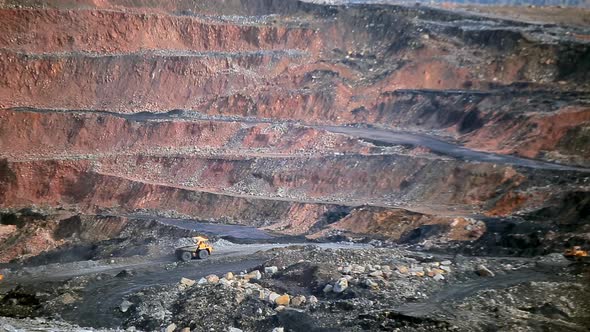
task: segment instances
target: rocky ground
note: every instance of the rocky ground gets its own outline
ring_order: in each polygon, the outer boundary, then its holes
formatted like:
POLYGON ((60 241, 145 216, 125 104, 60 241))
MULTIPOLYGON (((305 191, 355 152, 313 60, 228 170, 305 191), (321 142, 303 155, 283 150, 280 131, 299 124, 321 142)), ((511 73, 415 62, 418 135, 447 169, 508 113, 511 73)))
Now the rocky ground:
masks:
POLYGON ((351 247, 319 247, 315 245, 291 245, 256 252, 245 257, 228 257, 207 262, 219 267, 216 273, 207 273, 208 267, 200 262, 185 264, 155 263, 161 279, 157 284, 139 286, 143 276, 154 272, 138 265, 99 273, 92 273, 39 285, 23 284, 3 293, 0 308, 2 315, 22 319, 2 319, 0 328, 9 331, 41 329, 48 324, 59 330, 73 331, 88 318, 65 314, 70 310, 81 314, 78 308, 87 306, 88 292, 102 282, 114 287, 126 286, 116 302, 98 302, 94 306, 113 306, 106 310, 112 321, 93 326, 97 327, 144 331, 357 331, 372 330, 395 331, 487 331, 491 330, 506 331, 587 331, 590 315, 590 308, 587 266, 572 264, 557 253, 533 259, 431 255, 399 248, 351 247), (237 269, 235 264, 246 259, 258 261, 237 269), (203 273, 195 274, 195 267, 203 273))

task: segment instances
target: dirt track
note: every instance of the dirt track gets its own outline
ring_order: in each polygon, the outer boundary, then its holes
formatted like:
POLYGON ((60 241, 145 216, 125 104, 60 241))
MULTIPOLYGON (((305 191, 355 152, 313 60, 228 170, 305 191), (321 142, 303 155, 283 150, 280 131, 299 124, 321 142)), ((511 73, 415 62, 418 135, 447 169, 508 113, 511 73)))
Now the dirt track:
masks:
MULTIPOLYGON (((177 264, 174 255, 155 257, 135 257, 113 261, 79 262, 38 267, 25 269, 26 273, 9 275, 2 286, 6 289, 18 284, 42 291, 53 285, 58 285, 71 278, 88 280, 88 285, 82 290, 82 297, 71 310, 61 312, 62 317, 67 321, 83 326, 114 328, 122 325, 122 317, 119 306, 125 297, 148 287, 176 284, 183 277, 197 280, 210 274, 222 275, 230 271, 236 273, 254 268, 266 260, 256 252, 282 247, 286 247, 291 244, 257 244, 243 245, 225 244, 217 248, 213 256, 209 260, 177 264), (129 275, 113 277, 123 271, 129 271, 129 275), (107 274, 111 277, 101 277, 107 274)), ((520 270, 493 278, 479 278, 449 285, 433 295, 427 301, 406 304, 393 310, 405 315, 419 317, 431 317, 442 312, 446 315, 452 314, 445 309, 449 302, 461 300, 482 290, 507 287, 529 281, 541 281, 550 279, 552 275, 540 270, 520 270)), ((362 248, 368 246, 343 243, 326 243, 319 246, 324 249, 349 248, 362 248)), ((424 256, 420 252, 416 256, 424 256)))
POLYGON ((477 151, 457 145, 443 141, 439 139, 425 135, 419 134, 378 129, 374 129, 338 126, 318 126, 317 128, 323 129, 328 131, 371 140, 394 144, 417 146, 422 146, 427 148, 434 152, 462 160, 512 165, 517 166, 538 169, 590 172, 590 169, 556 164, 506 155, 477 151))
MULTIPOLYGON (((369 128, 346 126, 324 125, 311 125, 299 122, 231 117, 210 117, 177 110, 166 113, 156 113, 144 112, 133 114, 124 114, 101 111, 76 111, 77 114, 98 114, 119 117, 132 121, 142 122, 151 121, 176 121, 183 120, 187 121, 204 120, 249 124, 253 125, 266 123, 279 124, 291 124, 296 123, 300 125, 357 138, 395 145, 406 145, 414 147, 425 147, 435 153, 460 160, 486 163, 512 165, 520 167, 559 171, 567 171, 590 172, 589 168, 576 167, 515 156, 474 150, 451 142, 445 141, 441 138, 421 133, 374 128, 369 128)), ((10 111, 25 112, 45 113, 64 112, 57 110, 48 110, 25 108, 14 108, 10 111)))
MULTIPOLYGON (((274 248, 286 247, 293 244, 249 244, 245 245, 231 244, 216 247, 214 254, 205 261, 195 260, 189 263, 177 264, 174 254, 158 257, 132 257, 127 259, 107 260, 95 262, 91 261, 62 264, 55 264, 24 269, 24 273, 17 274, 7 273, 7 278, 0 287, 0 291, 9 289, 17 285, 23 285, 39 291, 47 290, 52 285, 58 285, 70 279, 88 278, 89 284, 83 291, 82 298, 72 310, 61 313, 65 320, 84 326, 115 328, 121 325, 121 319, 118 307, 126 296, 147 287, 168 285, 177 283, 183 277, 197 280, 211 274, 221 275, 227 272, 237 273, 254 268, 264 262, 263 258, 255 253, 274 248), (125 277, 103 278, 97 277, 103 274, 114 276, 123 271, 131 271, 132 275, 125 277)), ((319 246, 323 248, 361 248, 366 246, 343 243, 326 243, 319 246)))

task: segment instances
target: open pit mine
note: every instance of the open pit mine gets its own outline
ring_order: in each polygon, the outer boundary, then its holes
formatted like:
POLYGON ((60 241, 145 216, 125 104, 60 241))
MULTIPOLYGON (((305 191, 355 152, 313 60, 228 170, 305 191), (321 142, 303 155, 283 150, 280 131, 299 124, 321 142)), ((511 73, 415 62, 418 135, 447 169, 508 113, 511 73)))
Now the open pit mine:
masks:
POLYGON ((328 331, 590 331, 590 4, 589 0, 457 1, 409 2, 349 0, 0 0, 0 331, 228 331, 309 332, 328 331))

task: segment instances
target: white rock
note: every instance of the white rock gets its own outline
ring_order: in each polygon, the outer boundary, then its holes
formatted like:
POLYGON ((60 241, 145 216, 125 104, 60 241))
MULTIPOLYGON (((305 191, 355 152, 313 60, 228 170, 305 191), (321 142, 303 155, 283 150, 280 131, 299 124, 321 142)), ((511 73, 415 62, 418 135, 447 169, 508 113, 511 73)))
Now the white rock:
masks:
POLYGON ((436 274, 433 278, 434 280, 439 281, 443 280, 446 278, 441 274, 436 274))
POLYGON ((348 288, 348 280, 345 278, 341 278, 334 284, 333 289, 333 291, 337 293, 341 293, 348 288))
POLYGON ((365 268, 364 266, 361 266, 357 264, 354 264, 352 267, 352 273, 358 273, 356 274, 364 273, 366 269, 365 268))
POLYGON ((180 284, 186 286, 186 287, 190 287, 194 285, 196 282, 197 281, 190 279, 182 277, 180 281, 180 284))
POLYGON ((176 324, 173 323, 169 325, 165 328, 161 330, 164 332, 174 332, 176 329, 176 324))
POLYGON ((379 271, 376 271, 369 273, 369 276, 374 277, 381 277, 383 276, 383 272, 378 270, 379 271))
POLYGON ((489 277, 494 277, 495 275, 494 273, 485 266, 481 264, 477 266, 477 272, 480 276, 489 277))
POLYGON ((271 274, 271 275, 277 272, 278 272, 278 267, 274 266, 269 266, 271 267, 266 267, 264 268, 264 272, 267 274, 271 274))
POLYGON ((323 291, 324 293, 328 293, 332 291, 333 290, 333 286, 331 284, 327 284, 324 288, 323 291))
POLYGON ((274 303, 276 299, 280 297, 280 295, 279 294, 275 292, 271 292, 268 296, 268 301, 272 303, 274 303))
POLYGON ((262 278, 262 276, 259 270, 254 270, 246 275, 247 278, 251 279, 258 280, 262 278))
POLYGON ((318 303, 319 302, 317 298, 313 295, 311 295, 308 300, 308 301, 310 305, 314 305, 318 303))
POLYGON ((126 312, 127 312, 129 308, 134 304, 126 300, 121 303, 120 308, 121 312, 125 313, 126 312))

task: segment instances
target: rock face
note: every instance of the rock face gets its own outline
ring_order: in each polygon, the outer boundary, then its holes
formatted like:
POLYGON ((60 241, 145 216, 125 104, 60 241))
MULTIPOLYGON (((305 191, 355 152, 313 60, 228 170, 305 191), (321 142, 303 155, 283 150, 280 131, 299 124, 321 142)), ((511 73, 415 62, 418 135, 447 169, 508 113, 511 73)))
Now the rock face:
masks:
POLYGON ((361 235, 405 243, 465 243, 465 249, 504 247, 504 253, 521 252, 522 237, 537 234, 527 242, 540 254, 583 232, 590 200, 586 181, 590 158, 588 146, 590 71, 586 70, 589 48, 586 34, 580 28, 519 22, 433 8, 374 4, 332 5, 287 0, 279 6, 276 1, 174 2, 81 1, 65 4, 54 0, 22 3, 7 1, 0 3, 0 158, 0 208, 10 214, 18 213, 19 222, 0 222, 0 263, 72 243, 90 243, 117 237, 122 231, 93 217, 106 211, 114 219, 137 212, 260 227, 284 234, 321 238, 361 235), (96 226, 60 234, 57 224, 74 216, 96 226), (34 218, 20 211, 42 206, 44 218, 34 218), (485 220, 470 222, 471 215, 484 215, 485 220), (514 217, 507 225, 494 218, 514 217))

